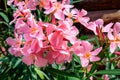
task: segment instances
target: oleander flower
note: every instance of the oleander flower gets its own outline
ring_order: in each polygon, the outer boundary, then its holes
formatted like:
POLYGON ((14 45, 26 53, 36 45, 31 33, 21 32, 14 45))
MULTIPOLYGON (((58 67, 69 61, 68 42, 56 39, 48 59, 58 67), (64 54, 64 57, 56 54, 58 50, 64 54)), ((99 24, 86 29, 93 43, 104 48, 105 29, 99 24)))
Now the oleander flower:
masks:
POLYGON ((76 52, 78 53, 74 53, 79 56, 81 61, 82 67, 87 67, 90 61, 91 62, 95 62, 100 60, 101 59, 97 56, 102 49, 102 47, 98 48, 94 50, 93 49, 93 44, 92 46, 89 42, 85 41, 81 41, 81 44, 78 45, 79 50, 78 48, 75 52, 76 52), (79 48, 79 46, 80 46, 80 47, 79 48))
POLYGON ((85 27, 93 31, 95 35, 99 35, 100 33, 99 32, 103 32, 101 33, 106 32, 113 31, 111 27, 112 27, 113 23, 110 23, 105 26, 103 25, 104 23, 102 19, 97 19, 97 20, 93 22, 89 22, 85 27), (98 31, 98 30, 99 30, 100 31, 98 31))
POLYGON ((110 52, 113 53, 116 49, 118 46, 120 49, 120 23, 118 22, 116 23, 115 23, 113 28, 113 32, 109 31, 107 37, 108 35, 108 37, 110 41, 110 52))

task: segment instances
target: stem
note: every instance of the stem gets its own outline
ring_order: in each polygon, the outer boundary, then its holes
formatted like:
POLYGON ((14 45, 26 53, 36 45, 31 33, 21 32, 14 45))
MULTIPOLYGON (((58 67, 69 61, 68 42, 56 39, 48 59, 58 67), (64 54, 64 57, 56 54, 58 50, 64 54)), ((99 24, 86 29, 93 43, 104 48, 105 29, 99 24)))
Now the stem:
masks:
POLYGON ((5 11, 7 14, 8 11, 7 6, 7 2, 8 1, 4 0, 5 11))

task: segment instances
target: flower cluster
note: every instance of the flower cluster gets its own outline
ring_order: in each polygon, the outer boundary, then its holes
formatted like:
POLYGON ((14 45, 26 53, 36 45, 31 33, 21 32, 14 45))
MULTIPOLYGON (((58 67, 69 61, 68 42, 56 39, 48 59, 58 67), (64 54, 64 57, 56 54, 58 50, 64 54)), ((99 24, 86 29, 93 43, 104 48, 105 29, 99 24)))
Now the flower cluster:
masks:
POLYGON ((116 50, 117 46, 120 47, 120 40, 119 36, 120 28, 119 30, 120 24, 120 23, 117 23, 113 26, 113 23, 109 23, 108 25, 104 26, 103 25, 103 20, 101 19, 95 20, 97 21, 92 22, 88 21, 91 19, 85 15, 87 15, 87 11, 83 9, 81 10, 76 9, 73 5, 70 5, 70 0, 64 0, 60 1, 54 0, 8 0, 8 5, 9 5, 13 4, 16 8, 16 10, 13 15, 14 16, 14 20, 9 24, 11 24, 15 23, 14 32, 14 38, 9 37, 6 41, 9 46, 10 44, 9 52, 13 55, 22 57, 23 62, 29 65, 33 64, 39 67, 43 67, 48 65, 49 64, 57 63, 58 64, 59 64, 72 61, 72 55, 75 54, 80 57, 82 67, 84 67, 88 66, 89 62, 95 62, 100 60, 101 59, 97 56, 102 49, 102 47, 100 47, 94 50, 93 46, 90 42, 83 40, 78 39, 77 36, 79 33, 79 31, 74 25, 76 22, 81 24, 87 28, 93 31, 100 39, 105 39, 109 44, 110 42, 110 52, 112 53, 116 50), (44 22, 42 18, 38 20, 35 18, 38 17, 31 12, 36 10, 36 8, 39 8, 39 10, 43 11, 45 15, 47 15, 52 19, 48 22, 44 22), (106 37, 105 33, 106 34, 108 35, 106 37), (112 25, 113 27, 113 29, 112 30, 112 25))

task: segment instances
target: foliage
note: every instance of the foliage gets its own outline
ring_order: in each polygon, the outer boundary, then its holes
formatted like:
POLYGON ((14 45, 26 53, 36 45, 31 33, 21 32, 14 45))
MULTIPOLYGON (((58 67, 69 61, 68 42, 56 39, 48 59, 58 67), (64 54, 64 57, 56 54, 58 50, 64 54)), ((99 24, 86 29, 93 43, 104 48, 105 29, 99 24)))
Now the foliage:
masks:
MULTIPOLYGON (((0 10, 0 50, 0 80, 88 80, 91 78, 99 80, 107 80, 108 78, 111 80, 119 80, 120 70, 118 64, 120 64, 119 61, 119 55, 115 55, 120 53, 119 52, 119 47, 117 47, 116 52, 117 50, 116 54, 110 52, 108 44, 103 42, 103 37, 104 39, 103 35, 101 40, 101 32, 97 31, 98 35, 97 35, 90 37, 89 34, 87 36, 85 35, 80 36, 79 40, 85 40, 93 44, 94 44, 94 49, 96 49, 102 46, 102 51, 97 55, 101 58, 100 61, 94 62, 90 61, 89 65, 88 65, 84 67, 82 63, 81 58, 78 54, 72 54, 72 59, 69 63, 69 61, 59 64, 56 62, 55 62, 52 64, 46 64, 48 65, 43 67, 39 66, 35 66, 34 64, 29 65, 25 65, 28 64, 24 62, 23 63, 22 58, 24 55, 16 57, 10 53, 9 53, 8 49, 9 51, 10 46, 7 45, 6 40, 9 37, 14 37, 14 28, 15 24, 9 24, 13 19, 12 15, 14 11, 16 11, 15 5, 14 7, 13 5, 7 6, 6 3, 8 1, 4 0, 5 9, 4 10, 0 10), (107 74, 107 77, 104 76, 107 74)), ((43 11, 40 9, 39 9, 37 5, 37 9, 34 11, 33 9, 32 13, 38 17, 35 17, 36 20, 41 20, 44 22, 51 22, 53 18, 49 17, 51 15, 45 15, 43 11)), ((69 42, 68 45, 69 47, 73 46, 73 44, 69 42)), ((70 3, 72 4, 78 1, 74 1, 70 3)), ((88 44, 90 43, 85 43, 88 44)), ((113 32, 112 34, 114 34, 113 32)), ((106 39, 105 41, 107 41, 106 39)), ((53 22, 54 24, 54 21, 53 22)))

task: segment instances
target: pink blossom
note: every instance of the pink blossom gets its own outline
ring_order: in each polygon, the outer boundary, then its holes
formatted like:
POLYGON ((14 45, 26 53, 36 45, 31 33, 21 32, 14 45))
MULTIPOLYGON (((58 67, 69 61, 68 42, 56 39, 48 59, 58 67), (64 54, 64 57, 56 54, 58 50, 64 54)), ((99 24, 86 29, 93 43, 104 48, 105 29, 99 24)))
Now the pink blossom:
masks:
POLYGON ((43 56, 42 58, 41 52, 37 53, 33 53, 25 55, 24 56, 22 60, 24 60, 22 61, 28 65, 34 64, 34 65, 39 67, 43 67, 47 65, 47 58, 46 60, 43 56))
POLYGON ((27 35, 24 35, 25 42, 24 43, 24 47, 22 49, 22 54, 24 55, 36 52, 39 52, 43 46, 43 42, 40 40, 36 38, 32 38, 30 35, 26 34, 27 35))
POLYGON ((70 62, 72 58, 71 59, 71 55, 69 51, 65 50, 59 50, 59 54, 56 59, 56 63, 59 64, 67 62, 70 62))
POLYGON ((48 9, 52 7, 52 2, 56 2, 56 0, 40 0, 39 5, 40 9, 45 8, 43 9, 48 9))
POLYGON ((75 9, 70 10, 72 9, 67 9, 63 10, 63 11, 66 16, 68 16, 68 18, 75 18, 76 20, 77 17, 78 11, 79 10, 75 9))
POLYGON ((57 32, 52 33, 48 36, 48 40, 49 40, 52 47, 56 49, 57 47, 57 49, 61 48, 64 41, 63 39, 65 38, 62 36, 62 32, 61 31, 57 31, 57 32))
POLYGON ((24 34, 24 38, 25 40, 24 45, 21 50, 22 52, 23 58, 23 62, 27 64, 28 65, 34 64, 35 65, 39 67, 42 67, 47 65, 47 59, 45 59, 43 55, 44 53, 43 52, 43 48, 42 50, 43 46, 43 42, 40 40, 36 38, 31 37, 29 34, 24 34))
POLYGON ((22 56, 22 52, 21 48, 12 47, 11 46, 8 50, 10 54, 11 54, 17 57, 20 56, 22 56))
POLYGON ((83 46, 80 44, 82 43, 81 40, 76 40, 76 41, 72 46, 70 49, 70 51, 73 51, 75 53, 73 54, 79 55, 83 50, 83 46))
POLYGON ((15 33, 15 39, 11 38, 12 37, 8 37, 6 41, 8 45, 10 45, 12 47, 16 47, 17 48, 18 46, 19 48, 22 43, 22 36, 15 33))
POLYGON ((16 20, 15 29, 17 32, 17 33, 21 34, 25 33, 23 34, 30 32, 29 30, 29 26, 23 21, 24 20, 20 18, 16 20))
POLYGON ((75 16, 76 22, 80 22, 82 25, 87 26, 89 19, 90 21, 89 17, 86 17, 87 13, 87 11, 83 9, 81 10, 77 10, 76 8, 75 13, 76 14, 78 15, 75 16))
POLYGON ((31 37, 38 38, 41 40, 45 39, 44 38, 44 34, 42 28, 42 22, 39 22, 37 25, 37 23, 33 17, 31 17, 27 19, 27 24, 31 27, 29 28, 30 32, 31 33, 29 33, 31 37))
POLYGON ((87 26, 84 26, 87 28, 91 30, 96 34, 94 35, 98 35, 101 34, 99 32, 103 32, 107 32, 112 31, 111 26, 112 28, 113 23, 110 23, 105 26, 102 24, 104 24, 102 19, 99 19, 93 22, 89 22, 87 26), (96 30, 100 30, 99 31, 98 33, 98 31, 96 30))
POLYGON ((15 7, 21 0, 8 0, 7 3, 7 5, 10 5, 14 2, 15 7))
POLYGON ((74 26, 73 27, 73 23, 71 19, 66 19, 65 21, 61 21, 60 20, 59 25, 57 30, 62 31, 63 35, 64 38, 69 41, 73 44, 74 44, 74 42, 78 39, 76 37, 78 34, 79 33, 77 28, 74 26))
POLYGON ((38 5, 38 0, 23 0, 25 1, 19 0, 8 0, 7 4, 10 5, 14 2, 15 7, 16 6, 21 10, 26 9, 35 10, 37 5, 38 5))
POLYGON ((109 76, 107 74, 106 73, 103 77, 104 80, 110 80, 109 76))
POLYGON ((39 1, 37 0, 25 0, 25 4, 26 2, 25 7, 26 5, 27 9, 33 10, 36 10, 36 6, 38 5, 39 1))
POLYGON ((80 58, 82 66, 83 67, 84 67, 88 66, 89 62, 89 61, 94 62, 100 60, 99 56, 98 58, 97 56, 102 49, 102 47, 95 49, 97 50, 91 51, 93 50, 93 46, 88 42, 86 41, 82 41, 81 46, 82 47, 84 48, 81 48, 79 53, 76 54, 80 57, 80 58))
POLYGON ((46 32, 46 34, 47 36, 55 31, 57 26, 53 24, 47 23, 45 23, 41 26, 43 26, 43 28, 46 32))
POLYGON ((110 52, 112 53, 117 49, 115 48, 120 47, 120 32, 119 34, 120 30, 120 23, 116 22, 118 23, 115 23, 113 30, 113 35, 111 31, 108 32, 108 37, 110 41, 110 52))
POLYGON ((14 14, 13 13, 14 19, 9 23, 11 24, 16 21, 17 21, 18 17, 21 21, 22 20, 26 21, 29 17, 34 17, 31 13, 29 9, 19 10, 18 8, 14 14))
MULTIPOLYGON (((49 64, 53 64, 55 61, 57 64, 61 64, 66 62, 70 62, 72 58, 71 59, 71 55, 69 51, 69 50, 62 49, 58 49, 54 50, 52 48, 47 52, 46 57, 46 59, 48 59, 49 64)), ((50 47, 49 46, 49 48, 50 48, 50 47)))
POLYGON ((6 41, 8 45, 10 45, 11 46, 8 51, 13 55, 17 56, 21 56, 22 54, 21 50, 22 40, 22 36, 20 35, 19 37, 15 32, 15 39, 14 39, 10 37, 8 37, 6 41))
POLYGON ((74 6, 70 5, 65 5, 58 2, 53 2, 55 3, 51 3, 51 7, 48 9, 46 9, 44 13, 47 14, 53 13, 53 15, 54 15, 56 19, 62 20, 66 19, 65 18, 63 11, 63 10, 72 8, 74 6))
POLYGON ((62 4, 70 4, 70 0, 62 0, 62 4))
MULTIPOLYGON (((79 56, 81 61, 82 67, 84 67, 88 66, 89 62, 94 62, 100 60, 100 59, 101 58, 97 57, 98 53, 103 49, 101 47, 94 50, 93 49, 93 45, 86 41, 82 41, 78 39, 77 39, 76 35, 77 36, 79 32, 77 28, 74 25, 73 27, 74 22, 79 22, 83 25, 89 29, 93 30, 95 33, 96 34, 100 34, 97 32, 97 28, 99 25, 99 30, 103 30, 101 31, 104 32, 106 31, 112 34, 112 30, 111 29, 112 23, 104 27, 103 24, 102 20, 97 20, 94 22, 92 22, 88 23, 89 19, 89 17, 84 17, 87 15, 87 11, 83 9, 82 10, 78 10, 73 8, 73 5, 70 5, 70 0, 64 0, 57 2, 57 0, 21 0, 23 1, 15 0, 9 0, 8 3, 9 5, 13 3, 17 9, 15 13, 14 14, 14 19, 11 23, 15 22, 15 28, 14 30, 15 38, 12 38, 10 37, 6 40, 7 44, 11 46, 9 49, 9 52, 13 55, 17 56, 21 56, 24 63, 28 65, 34 64, 35 66, 42 67, 46 66, 49 64, 54 64, 52 63, 60 64, 68 62, 70 62, 72 58, 72 52, 78 56, 79 56), (36 10, 36 6, 40 5, 39 6, 41 11, 43 7, 45 9, 44 13, 52 18, 51 23, 43 22, 42 21, 42 20, 37 21, 35 15, 33 15, 31 11, 34 10, 36 10), (72 45, 68 46, 69 42, 72 45)), ((115 30, 117 31, 114 30, 114 32, 119 33, 119 31, 115 30)), ((119 29, 118 26, 117 29, 119 29)))

